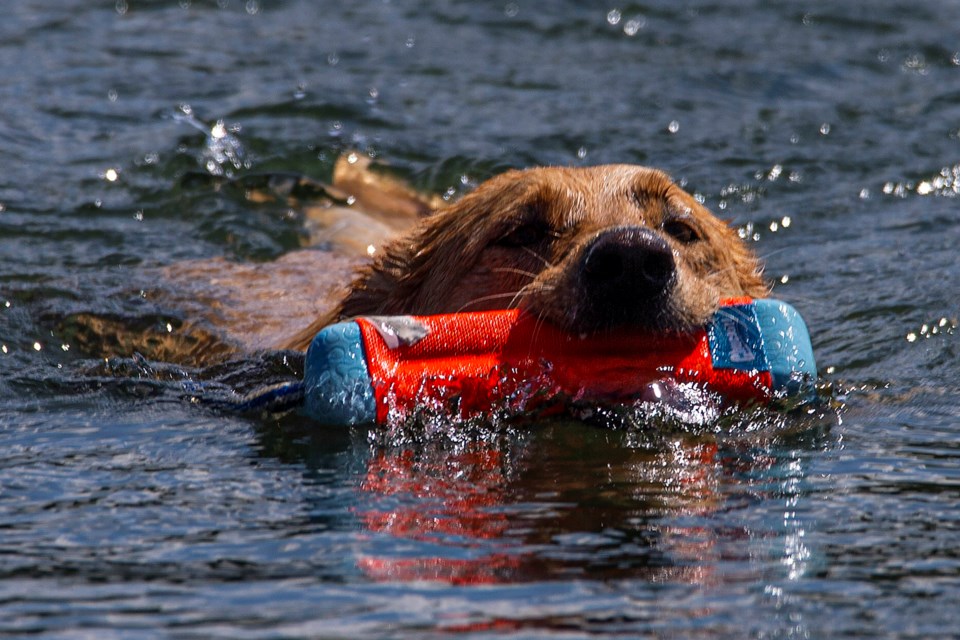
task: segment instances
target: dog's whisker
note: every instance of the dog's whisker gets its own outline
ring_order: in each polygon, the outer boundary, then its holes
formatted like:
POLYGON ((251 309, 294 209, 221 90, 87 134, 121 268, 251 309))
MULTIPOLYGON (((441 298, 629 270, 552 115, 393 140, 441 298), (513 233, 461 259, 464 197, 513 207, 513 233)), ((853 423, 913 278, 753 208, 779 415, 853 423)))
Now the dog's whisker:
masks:
POLYGON ((510 307, 515 307, 522 297, 536 293, 543 293, 552 291, 556 288, 552 285, 547 285, 531 282, 526 285, 517 291, 516 294, 510 303, 510 307))
POLYGON ((758 255, 761 260, 765 260, 770 257, 788 251, 797 249, 799 247, 794 247, 782 247, 768 251, 758 255))
POLYGON ((537 314, 533 332, 532 337, 532 342, 537 342, 535 341, 539 338, 539 334, 547 322, 547 319, 542 312, 537 314))
POLYGON ((506 267, 497 267, 497 268, 490 269, 494 272, 513 273, 527 277, 531 279, 535 279, 539 274, 528 271, 516 268, 506 267))
POLYGON ((515 299, 520 292, 521 291, 515 292, 505 292, 483 296, 469 300, 456 310, 456 313, 462 312, 472 306, 493 300, 497 300, 507 298, 515 299))
POLYGON ((553 264, 548 260, 537 252, 532 249, 528 247, 522 247, 523 250, 544 264, 548 268, 552 268, 553 264))

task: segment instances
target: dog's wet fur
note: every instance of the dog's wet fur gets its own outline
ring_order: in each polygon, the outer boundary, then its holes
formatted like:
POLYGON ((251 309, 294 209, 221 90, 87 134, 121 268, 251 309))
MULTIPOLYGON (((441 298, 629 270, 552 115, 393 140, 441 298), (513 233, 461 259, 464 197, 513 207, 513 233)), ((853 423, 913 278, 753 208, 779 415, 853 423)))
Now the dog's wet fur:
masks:
MULTIPOLYGON (((166 340, 159 354, 165 359, 203 363, 237 352, 282 348, 304 350, 318 330, 332 322, 358 315, 429 314, 519 307, 545 321, 582 335, 622 326, 662 332, 685 332, 704 325, 724 298, 743 296, 762 297, 769 293, 758 260, 736 233, 659 170, 630 165, 514 170, 492 178, 451 205, 417 194, 396 181, 375 178, 362 162, 332 186, 346 193, 350 205, 318 206, 314 220, 334 238, 347 241, 324 250, 297 250, 274 262, 253 267, 221 260, 175 265, 164 271, 163 296, 172 306, 190 310, 180 333, 203 327, 204 340, 166 340), (343 228, 372 230, 371 239, 344 236, 343 228), (186 353, 175 353, 180 343, 190 345, 186 353)), ((143 351, 148 341, 110 339, 102 342, 143 351)))

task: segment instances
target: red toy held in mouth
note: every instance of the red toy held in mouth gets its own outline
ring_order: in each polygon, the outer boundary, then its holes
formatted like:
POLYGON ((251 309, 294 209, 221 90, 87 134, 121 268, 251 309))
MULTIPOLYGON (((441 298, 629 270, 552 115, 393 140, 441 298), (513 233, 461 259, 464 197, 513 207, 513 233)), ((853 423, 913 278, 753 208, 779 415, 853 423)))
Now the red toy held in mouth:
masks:
POLYGON ((764 402, 776 394, 798 391, 804 379, 816 378, 816 368, 806 324, 792 307, 778 300, 745 298, 725 301, 708 326, 696 333, 659 335, 625 329, 586 336, 571 335, 516 309, 497 311, 429 316, 364 317, 327 327, 315 337, 307 353, 304 385, 306 414, 326 424, 343 425, 386 422, 390 410, 410 411, 426 401, 442 401, 461 417, 482 416, 500 408, 518 412, 556 410, 569 401, 623 402, 640 397, 653 382, 666 379, 703 386, 731 402, 764 402))

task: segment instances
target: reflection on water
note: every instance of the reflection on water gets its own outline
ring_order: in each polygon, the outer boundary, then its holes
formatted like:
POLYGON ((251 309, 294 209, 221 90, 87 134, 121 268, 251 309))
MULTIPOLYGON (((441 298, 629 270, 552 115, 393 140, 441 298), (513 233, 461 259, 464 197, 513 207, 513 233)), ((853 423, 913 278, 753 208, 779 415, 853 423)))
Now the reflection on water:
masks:
MULTIPOLYGON (((410 582, 434 581, 452 585, 508 584, 577 579, 701 585, 707 588, 760 576, 775 583, 803 578, 809 561, 802 501, 805 489, 803 456, 775 441, 676 434, 667 440, 643 438, 641 434, 565 422, 502 428, 455 427, 443 438, 408 427, 403 431, 370 431, 369 450, 355 508, 364 541, 355 563, 373 581, 410 582), (781 506, 757 522, 743 522, 736 513, 763 500, 781 506), (741 568, 730 572, 731 562, 741 568)), ((811 437, 809 427, 788 438, 800 442, 811 437)))
MULTIPOLYGON (((355 516, 356 540, 346 558, 371 585, 404 585, 435 603, 439 627, 448 631, 535 629, 545 633, 567 628, 599 633, 644 628, 667 611, 681 611, 692 628, 715 625, 741 631, 769 629, 787 620, 800 632, 807 627, 803 612, 792 603, 794 585, 809 579, 824 550, 809 546, 819 524, 811 516, 809 462, 835 444, 829 430, 832 419, 796 424, 794 431, 754 429, 748 438, 737 428, 721 435, 691 435, 677 431, 666 438, 650 438, 633 430, 600 428, 573 422, 550 422, 520 427, 451 425, 443 436, 410 425, 392 430, 351 430, 333 438, 359 467, 332 483, 352 487, 341 504, 355 516), (727 601, 760 596, 770 602, 770 619, 739 620, 727 601), (483 587, 488 608, 481 613, 464 590, 483 587), (540 595, 526 601, 523 588, 540 595), (585 610, 578 598, 594 600, 585 610)), ((268 430, 264 454, 307 463, 306 479, 328 468, 329 437, 313 431, 305 440, 268 430)))

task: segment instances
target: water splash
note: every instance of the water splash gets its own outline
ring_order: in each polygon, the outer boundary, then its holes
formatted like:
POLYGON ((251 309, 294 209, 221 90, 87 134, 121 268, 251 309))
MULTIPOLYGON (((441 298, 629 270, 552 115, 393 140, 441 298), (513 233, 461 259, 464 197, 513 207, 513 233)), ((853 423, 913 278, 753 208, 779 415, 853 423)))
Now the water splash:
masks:
POLYGON ((841 408, 834 400, 833 388, 827 383, 805 379, 796 381, 801 393, 778 392, 766 406, 733 406, 714 392, 694 383, 679 383, 668 378, 650 383, 644 391, 630 398, 605 400, 562 392, 549 378, 549 371, 537 378, 509 381, 509 375, 500 377, 504 381, 502 390, 494 391, 502 400, 483 413, 462 411, 461 398, 439 380, 424 380, 412 403, 406 398, 399 400, 393 391, 386 394, 388 409, 384 430, 401 439, 421 439, 461 437, 465 434, 500 430, 559 421, 574 421, 600 428, 628 432, 648 446, 660 447, 672 437, 698 437, 706 435, 724 438, 752 437, 757 434, 769 437, 837 422, 841 408))
POLYGON ((236 134, 240 131, 240 125, 228 125, 221 119, 210 125, 197 118, 189 104, 182 104, 173 114, 173 119, 178 122, 184 123, 202 132, 206 137, 205 147, 201 153, 200 162, 206 171, 215 176, 233 177, 236 171, 250 168, 252 164, 242 143, 236 134))

